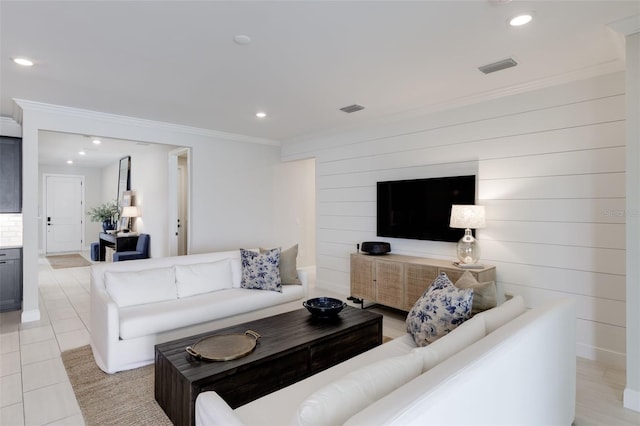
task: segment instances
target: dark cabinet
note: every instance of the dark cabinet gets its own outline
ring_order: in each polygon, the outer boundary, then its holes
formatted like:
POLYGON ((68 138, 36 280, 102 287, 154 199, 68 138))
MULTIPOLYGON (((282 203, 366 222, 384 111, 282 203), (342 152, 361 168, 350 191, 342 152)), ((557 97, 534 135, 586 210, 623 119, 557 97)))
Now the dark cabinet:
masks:
POLYGON ((22 175, 21 171, 22 165, 22 140, 19 138, 0 136, 0 213, 20 213, 22 208, 22 175))
POLYGON ((13 248, 11 249, 0 249, 0 312, 22 309, 22 250, 19 248, 13 248))

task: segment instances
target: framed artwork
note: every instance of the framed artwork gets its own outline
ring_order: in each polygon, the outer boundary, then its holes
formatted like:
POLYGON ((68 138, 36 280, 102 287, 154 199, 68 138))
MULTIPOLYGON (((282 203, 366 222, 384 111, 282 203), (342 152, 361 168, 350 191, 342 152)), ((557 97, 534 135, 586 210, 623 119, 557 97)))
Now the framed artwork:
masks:
MULTIPOLYGON (((124 193, 131 190, 131 156, 127 156, 120 159, 119 164, 118 188, 117 199, 119 206, 123 206, 124 200, 124 193)), ((129 198, 130 201, 130 195, 129 198)))

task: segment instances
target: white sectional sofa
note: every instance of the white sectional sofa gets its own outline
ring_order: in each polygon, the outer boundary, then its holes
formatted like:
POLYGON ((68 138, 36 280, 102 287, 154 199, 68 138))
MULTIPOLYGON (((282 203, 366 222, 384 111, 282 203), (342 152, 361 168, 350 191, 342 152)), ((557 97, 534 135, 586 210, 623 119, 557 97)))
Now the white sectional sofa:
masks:
POLYGON ((527 311, 520 295, 501 305, 477 315, 435 342, 423 348, 417 348, 410 334, 395 339, 315 375, 233 410, 214 392, 203 392, 196 400, 196 422, 197 426, 271 425, 460 425, 571 425, 575 414, 576 373, 575 342, 575 319, 573 302, 567 299, 553 301, 527 311))
POLYGON ((156 344, 276 314, 283 311, 301 308, 301 303, 307 296, 307 273, 301 269, 297 271, 301 284, 282 285, 282 292, 240 288, 241 276, 240 250, 112 263, 93 264, 91 268, 91 346, 96 363, 104 372, 111 373, 136 368, 154 362, 154 348, 156 344))

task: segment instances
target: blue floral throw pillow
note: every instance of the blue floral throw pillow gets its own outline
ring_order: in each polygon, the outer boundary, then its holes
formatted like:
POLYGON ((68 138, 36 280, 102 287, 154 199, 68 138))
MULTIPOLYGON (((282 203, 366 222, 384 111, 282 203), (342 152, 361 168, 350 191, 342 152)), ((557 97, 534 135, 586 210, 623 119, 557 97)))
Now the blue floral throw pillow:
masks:
POLYGON ((240 249, 241 255, 242 273, 241 288, 268 290, 282 292, 281 280, 279 270, 280 255, 281 249, 278 247, 261 254, 253 251, 240 249))
POLYGON ((409 313, 406 319, 407 332, 409 332, 418 346, 425 346, 448 333, 469 318, 471 312, 473 296, 473 289, 458 289, 449 279, 445 273, 441 273, 417 301, 409 313))

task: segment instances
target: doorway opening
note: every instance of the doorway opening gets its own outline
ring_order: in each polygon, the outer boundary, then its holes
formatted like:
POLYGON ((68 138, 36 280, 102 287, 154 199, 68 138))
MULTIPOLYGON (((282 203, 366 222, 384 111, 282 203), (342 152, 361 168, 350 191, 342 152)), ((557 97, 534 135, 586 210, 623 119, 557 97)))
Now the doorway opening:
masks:
POLYGON ((170 213, 169 224, 169 256, 187 255, 190 251, 190 242, 191 238, 190 219, 191 163, 190 148, 180 148, 169 152, 169 209, 170 213))

